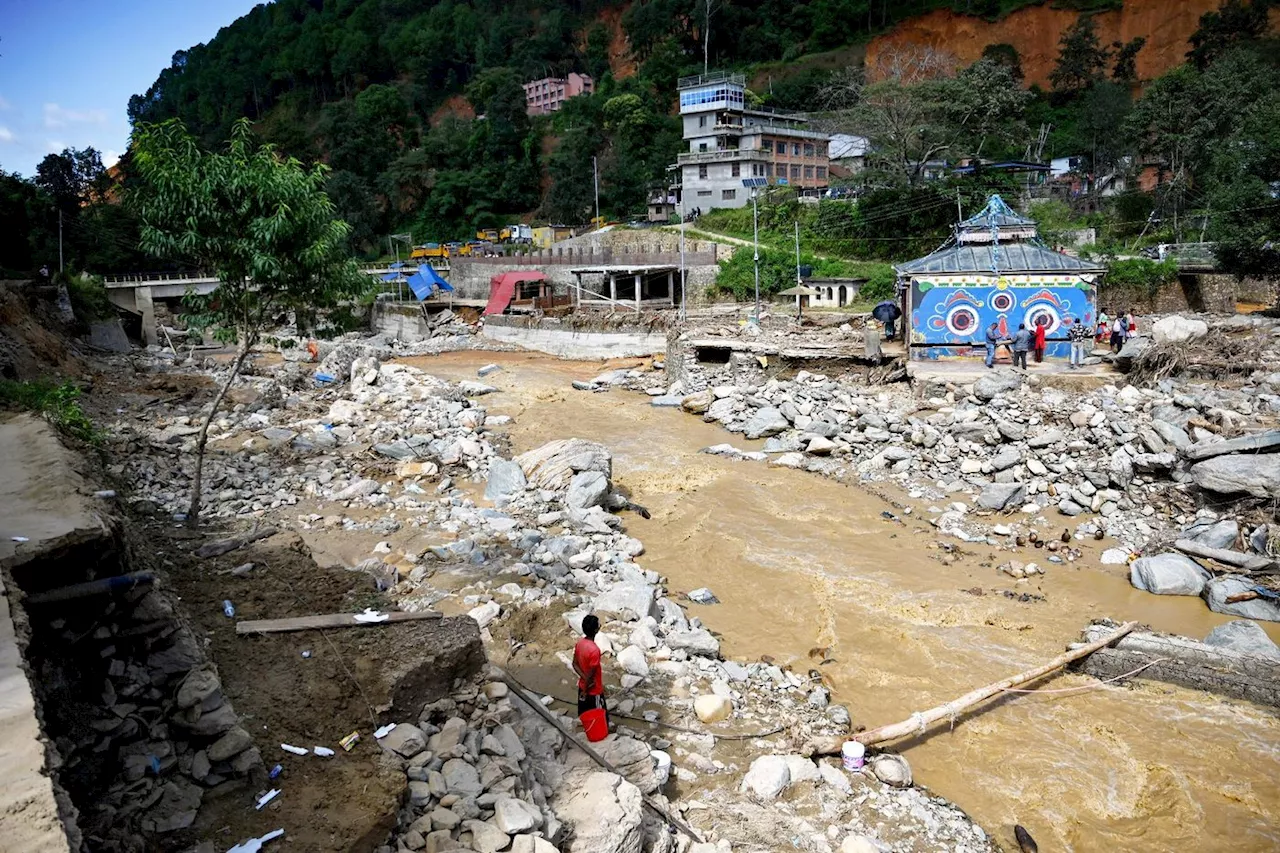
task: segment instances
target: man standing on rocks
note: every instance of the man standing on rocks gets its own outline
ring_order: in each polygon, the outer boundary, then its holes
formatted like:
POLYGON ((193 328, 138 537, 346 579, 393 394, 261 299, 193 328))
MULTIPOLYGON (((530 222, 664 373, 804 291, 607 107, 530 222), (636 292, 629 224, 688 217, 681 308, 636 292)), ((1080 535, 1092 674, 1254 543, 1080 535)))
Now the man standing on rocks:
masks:
POLYGON ((573 669, 579 677, 578 686, 578 714, 588 735, 588 739, 594 741, 604 737, 592 737, 590 726, 592 719, 598 715, 589 713, 598 709, 604 712, 605 733, 607 733, 607 707, 604 695, 601 652, 594 639, 599 629, 599 618, 593 614, 588 614, 583 618, 582 627, 584 636, 575 646, 573 657, 573 669))

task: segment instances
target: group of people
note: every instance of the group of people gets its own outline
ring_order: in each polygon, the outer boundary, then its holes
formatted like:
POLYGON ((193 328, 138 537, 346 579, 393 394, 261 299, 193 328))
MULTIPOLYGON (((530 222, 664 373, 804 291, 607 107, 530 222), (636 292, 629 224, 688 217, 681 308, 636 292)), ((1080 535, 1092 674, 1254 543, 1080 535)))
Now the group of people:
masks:
POLYGON ((1137 334, 1137 325, 1134 313, 1131 309, 1123 315, 1110 320, 1105 312, 1100 313, 1096 334, 1097 344, 1109 343, 1112 351, 1118 353, 1123 347, 1126 341, 1137 334))
MULTIPOLYGON (((1136 334, 1137 328, 1135 316, 1131 310, 1123 316, 1110 320, 1105 313, 1100 315, 1096 331, 1081 320, 1071 317, 1065 318, 1064 324, 1070 346, 1070 369, 1082 367, 1089 351, 1091 342, 1102 343, 1108 334, 1111 347, 1114 352, 1119 352, 1128 338, 1136 334)), ((1018 329, 1009 339, 1002 338, 999 324, 993 322, 988 328, 985 335, 986 351, 985 365, 989 368, 994 368, 995 351, 998 346, 1004 345, 1009 347, 1012 353, 1014 366, 1026 369, 1028 353, 1033 354, 1035 363, 1042 363, 1047 346, 1046 338, 1048 327, 1047 318, 1039 317, 1033 330, 1028 330, 1025 323, 1019 325, 1018 329)))

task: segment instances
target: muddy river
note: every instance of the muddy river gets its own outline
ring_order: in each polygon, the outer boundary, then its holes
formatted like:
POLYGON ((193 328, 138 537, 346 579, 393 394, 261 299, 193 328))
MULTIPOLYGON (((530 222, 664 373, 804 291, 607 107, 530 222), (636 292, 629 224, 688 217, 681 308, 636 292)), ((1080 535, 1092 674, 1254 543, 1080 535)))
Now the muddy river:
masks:
MULTIPOLYGON (((679 411, 654 408, 641 395, 618 391, 596 394, 570 390, 569 380, 597 375, 603 367, 524 354, 458 353, 407 361, 450 379, 474 378, 476 367, 497 361, 504 369, 484 379, 505 392, 485 399, 491 413, 515 416, 510 432, 516 453, 554 438, 576 436, 600 441, 613 449, 615 481, 653 513, 649 522, 628 513, 626 525, 648 548, 640 562, 666 576, 673 591, 710 586, 723 603, 697 612, 722 637, 725 656, 747 661, 766 654, 807 671, 809 649, 825 645, 837 661, 822 668, 856 722, 872 727, 895 721, 1058 655, 1093 616, 1139 620, 1161 630, 1199 637, 1227 619, 1208 611, 1198 598, 1149 595, 1130 588, 1124 568, 1100 566, 1094 549, 1074 565, 1053 566, 1036 585, 1015 588, 1042 594, 1046 601, 1017 602, 998 594, 1016 585, 991 567, 1003 560, 983 545, 955 565, 943 566, 925 546, 936 538, 921 520, 902 526, 880 517, 887 504, 864 491, 807 473, 702 455, 699 448, 727 441, 751 444, 679 411), (976 586, 988 591, 981 597, 963 591, 976 586)), ((918 782, 961 806, 1011 850, 1014 822, 1027 826, 1043 851, 1272 851, 1280 849, 1280 716, 1253 706, 1157 683, 1010 697, 959 724, 895 746, 911 761, 918 782)), ((1068 673, 1044 685, 1053 690, 1096 684, 1086 677, 1068 673)), ((926 516, 927 503, 916 502, 915 513, 926 516)))

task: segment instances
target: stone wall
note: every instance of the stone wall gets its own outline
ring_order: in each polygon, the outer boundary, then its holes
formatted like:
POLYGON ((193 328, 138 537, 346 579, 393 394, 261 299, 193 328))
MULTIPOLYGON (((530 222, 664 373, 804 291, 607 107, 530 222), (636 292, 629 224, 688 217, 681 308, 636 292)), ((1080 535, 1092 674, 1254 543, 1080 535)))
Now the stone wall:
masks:
MULTIPOLYGON (((449 279, 458 298, 473 300, 488 299, 491 278, 502 273, 525 271, 536 269, 545 272, 558 294, 571 292, 577 281, 568 264, 549 264, 542 267, 521 263, 500 264, 484 261, 457 259, 452 262, 449 279)), ((719 266, 711 264, 686 266, 686 278, 688 282, 688 302, 690 306, 703 306, 709 303, 708 292, 719 274, 719 266)), ((602 287, 603 275, 582 275, 582 287, 598 291, 602 287)), ((627 255, 614 255, 613 262, 624 263, 627 255)), ((583 266, 590 265, 589 254, 582 261, 583 266)))
MULTIPOLYGON (((665 331, 651 328, 652 324, 637 322, 626 324, 619 322, 573 323, 557 318, 534 318, 514 316, 487 317, 481 334, 489 339, 570 359, 600 359, 647 356, 665 351, 667 345, 665 331)), ((615 320, 625 320, 636 315, 615 315, 615 320)), ((638 321, 653 315, 639 315, 638 321)))
POLYGON ((1164 286, 1153 294, 1141 288, 1107 286, 1104 282, 1099 294, 1099 308, 1112 316, 1131 309, 1140 315, 1165 314, 1191 311, 1205 313, 1234 313, 1237 296, 1237 281, 1234 276, 1219 274, 1182 274, 1177 281, 1164 286))

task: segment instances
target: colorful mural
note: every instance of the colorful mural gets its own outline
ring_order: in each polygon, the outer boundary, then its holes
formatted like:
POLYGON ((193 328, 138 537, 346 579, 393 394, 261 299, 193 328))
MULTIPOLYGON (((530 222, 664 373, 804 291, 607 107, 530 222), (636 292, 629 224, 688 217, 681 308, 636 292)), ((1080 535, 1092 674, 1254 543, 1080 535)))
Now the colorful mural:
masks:
POLYGON ((1043 322, 1047 327, 1047 355, 1069 357, 1065 320, 1070 317, 1092 325, 1095 321, 1095 295, 1093 285, 1081 277, 1065 273, 988 275, 970 273, 958 275, 925 275, 911 279, 910 317, 912 354, 916 359, 974 355, 971 346, 983 347, 985 339, 985 330, 993 322, 999 326, 1002 338, 1010 337, 1022 323, 1030 329, 1043 322))

